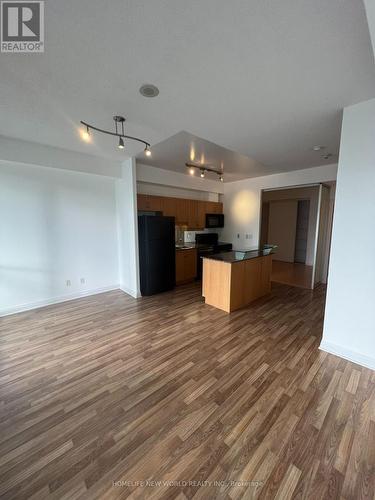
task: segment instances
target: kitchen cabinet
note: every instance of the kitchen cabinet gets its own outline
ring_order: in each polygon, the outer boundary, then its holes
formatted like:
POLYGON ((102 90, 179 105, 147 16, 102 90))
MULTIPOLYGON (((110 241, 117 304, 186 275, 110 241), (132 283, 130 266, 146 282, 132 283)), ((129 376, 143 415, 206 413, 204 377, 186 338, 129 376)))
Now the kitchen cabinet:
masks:
POLYGON ((195 279, 197 274, 197 253, 195 248, 187 250, 187 249, 176 250, 176 285, 186 283, 195 279))
POLYGON ((174 216, 176 225, 184 225, 193 230, 200 230, 205 228, 205 223, 206 213, 222 213, 223 209, 222 203, 198 200, 148 195, 138 193, 137 198, 138 210, 149 211, 160 211, 166 216, 174 216))
POLYGON ((198 219, 197 217, 198 223, 198 229, 203 229, 205 228, 206 216, 206 206, 206 202, 202 201, 199 201, 197 205, 198 215, 198 219))
POLYGON ((205 202, 206 213, 212 214, 221 213, 223 212, 223 208, 222 203, 218 202, 213 202, 207 201, 209 202, 205 202))
POLYGON ((141 194, 137 194, 137 206, 138 210, 147 211, 145 210, 150 210, 150 203, 149 196, 147 195, 141 194))
POLYGON ((229 313, 246 306, 255 300, 271 292, 271 281, 272 255, 258 255, 251 257, 251 252, 249 252, 249 257, 242 260, 236 260, 235 255, 232 260, 223 260, 207 257, 203 259, 203 276, 202 293, 205 298, 205 303, 218 308, 229 313))
POLYGON ((185 225, 189 227, 189 201, 191 200, 181 199, 175 199, 175 207, 176 213, 175 211, 176 223, 178 225, 185 225))
POLYGON ((159 211, 163 212, 163 197, 157 196, 148 196, 149 200, 149 202, 148 203, 151 211, 159 211))

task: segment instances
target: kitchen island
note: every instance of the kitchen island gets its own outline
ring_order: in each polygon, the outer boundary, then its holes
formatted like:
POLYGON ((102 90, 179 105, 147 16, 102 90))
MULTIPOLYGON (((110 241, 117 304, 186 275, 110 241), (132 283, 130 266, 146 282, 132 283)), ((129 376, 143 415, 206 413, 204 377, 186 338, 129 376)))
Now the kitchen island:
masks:
POLYGON ((209 256, 203 258, 203 271, 202 294, 205 299, 205 303, 220 309, 229 313, 246 306, 255 300, 271 292, 272 254, 266 251, 260 250, 254 250, 252 251, 231 251, 209 256))

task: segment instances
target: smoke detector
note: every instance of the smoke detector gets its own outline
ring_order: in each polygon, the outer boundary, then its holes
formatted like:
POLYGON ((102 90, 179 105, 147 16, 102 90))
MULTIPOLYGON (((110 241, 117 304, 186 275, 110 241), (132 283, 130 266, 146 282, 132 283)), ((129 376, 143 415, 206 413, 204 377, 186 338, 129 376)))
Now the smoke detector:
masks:
POLYGON ((142 96, 152 98, 150 97, 155 97, 159 94, 159 90, 155 85, 149 84, 145 84, 140 87, 139 91, 142 96))

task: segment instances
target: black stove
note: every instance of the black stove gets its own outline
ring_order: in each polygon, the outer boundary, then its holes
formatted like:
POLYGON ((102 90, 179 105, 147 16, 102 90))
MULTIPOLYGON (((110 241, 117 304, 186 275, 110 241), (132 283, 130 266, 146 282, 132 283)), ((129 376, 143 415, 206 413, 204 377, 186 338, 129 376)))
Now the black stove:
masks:
POLYGON ((232 244, 218 241, 218 233, 197 233, 196 236, 197 262, 197 279, 202 279, 202 257, 232 250, 232 244))

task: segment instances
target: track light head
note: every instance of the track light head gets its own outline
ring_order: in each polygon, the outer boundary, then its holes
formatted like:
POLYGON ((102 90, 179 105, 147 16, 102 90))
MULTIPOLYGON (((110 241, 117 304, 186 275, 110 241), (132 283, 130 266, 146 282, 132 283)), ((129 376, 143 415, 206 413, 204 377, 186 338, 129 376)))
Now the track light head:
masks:
POLYGON ((91 137, 89 128, 87 125, 86 129, 81 129, 81 137, 83 141, 88 143, 91 142, 91 137))
POLYGON ((147 157, 151 157, 151 151, 148 145, 146 145, 145 150, 144 149, 145 154, 147 157))
POLYGON ((124 141, 122 137, 120 137, 119 140, 118 148, 122 150, 125 148, 124 141))
POLYGON ((201 170, 200 177, 203 178, 205 177, 205 170, 201 170))
POLYGON ((189 173, 192 175, 196 174, 195 173, 195 171, 193 167, 192 166, 189 170, 189 173))

